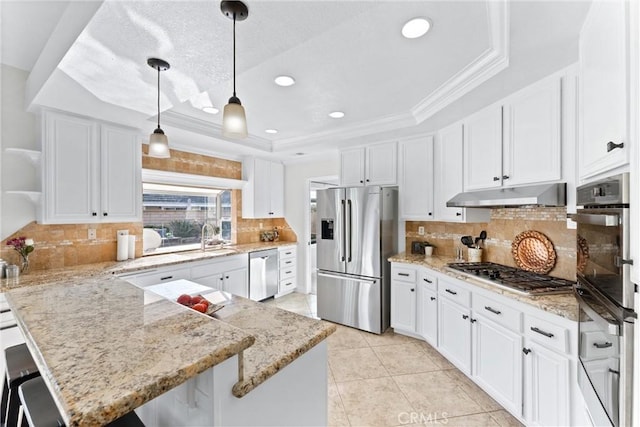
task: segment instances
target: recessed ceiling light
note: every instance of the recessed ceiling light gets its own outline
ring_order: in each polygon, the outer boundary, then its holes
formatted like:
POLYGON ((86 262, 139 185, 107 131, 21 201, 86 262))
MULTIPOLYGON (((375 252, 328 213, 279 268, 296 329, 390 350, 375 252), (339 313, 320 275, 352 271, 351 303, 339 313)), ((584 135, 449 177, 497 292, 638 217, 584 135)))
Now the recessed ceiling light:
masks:
POLYGON ((342 118, 345 116, 345 113, 341 111, 336 111, 329 113, 329 115, 330 117, 335 119, 342 118))
POLYGON ((428 32, 431 27, 431 23, 428 19, 424 18, 414 18, 409 21, 403 26, 402 31, 402 35, 406 38, 412 39, 420 37, 424 35, 428 32))
POLYGON ((206 106, 208 107, 203 107, 202 110, 207 113, 212 114, 217 114, 219 111, 219 109, 211 106, 206 106))
POLYGON ((278 130, 276 129, 267 129, 266 128, 265 133, 272 134, 277 134, 278 132, 278 130))
POLYGON ((280 75, 282 76, 277 76, 274 80, 277 85, 285 87, 294 85, 295 84, 295 80, 292 76, 280 75))

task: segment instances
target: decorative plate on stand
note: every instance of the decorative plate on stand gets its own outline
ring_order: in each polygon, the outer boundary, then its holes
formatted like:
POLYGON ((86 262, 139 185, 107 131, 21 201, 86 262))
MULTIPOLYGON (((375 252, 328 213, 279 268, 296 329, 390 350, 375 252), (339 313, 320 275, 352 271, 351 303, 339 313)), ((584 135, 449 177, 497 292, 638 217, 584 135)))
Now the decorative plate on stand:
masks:
POLYGON ((589 258, 589 248, 587 240, 581 236, 577 234, 577 268, 578 272, 583 272, 586 266, 587 262, 589 258))
POLYGON ((518 267, 524 270, 542 274, 547 274, 554 267, 557 256, 552 242, 543 234, 537 231, 530 230, 518 234, 512 243, 512 254, 518 267))

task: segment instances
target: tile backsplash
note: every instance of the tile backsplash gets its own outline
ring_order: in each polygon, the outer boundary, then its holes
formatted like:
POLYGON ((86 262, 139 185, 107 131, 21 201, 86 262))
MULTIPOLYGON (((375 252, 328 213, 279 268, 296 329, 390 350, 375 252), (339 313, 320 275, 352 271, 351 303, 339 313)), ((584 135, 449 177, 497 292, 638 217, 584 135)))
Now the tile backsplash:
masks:
POLYGON ((406 235, 406 251, 410 253, 412 241, 427 241, 436 246, 433 254, 454 257, 456 248, 462 247, 467 260, 467 248, 459 241, 462 236, 469 235, 476 238, 483 229, 487 231, 483 260, 512 266, 516 266, 511 251, 511 245, 516 236, 523 231, 534 230, 546 235, 553 244, 557 257, 555 267, 548 273, 553 276, 574 280, 576 272, 576 230, 567 228, 566 215, 566 208, 526 207, 522 208, 504 208, 492 209, 490 221, 485 223, 459 223, 422 221, 407 221, 405 225, 406 235), (424 236, 418 235, 418 229, 421 225, 425 230, 424 236))
MULTIPOLYGON (((44 270, 116 260, 116 230, 129 230, 129 235, 137 235, 136 257, 142 256, 142 223, 126 223, 45 225, 32 222, 1 241, 0 257, 10 263, 19 263, 19 255, 6 244, 7 240, 20 236, 35 239, 35 250, 29 257, 31 270, 44 270), (88 240, 88 232, 90 228, 96 229, 97 239, 88 240)), ((152 158, 146 155, 147 146, 143 145, 142 168, 235 179, 242 179, 242 163, 240 162, 173 150, 169 159, 152 158)), ((297 241, 296 235, 284 218, 252 219, 241 218, 242 190, 233 190, 234 205, 232 211, 234 222, 232 228, 232 242, 239 244, 260 242, 260 231, 278 229, 280 241, 297 241)))

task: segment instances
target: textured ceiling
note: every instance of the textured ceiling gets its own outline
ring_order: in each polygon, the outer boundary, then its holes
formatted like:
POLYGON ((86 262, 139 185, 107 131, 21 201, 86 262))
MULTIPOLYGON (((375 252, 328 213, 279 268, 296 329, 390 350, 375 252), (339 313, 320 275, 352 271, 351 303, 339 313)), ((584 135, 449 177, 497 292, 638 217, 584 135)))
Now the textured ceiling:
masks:
MULTIPOLYGON (((562 56, 568 46, 575 50, 577 35, 589 2, 518 1, 507 5, 503 19, 495 19, 497 0, 447 1, 248 1, 249 18, 237 24, 237 93, 246 108, 251 138, 243 145, 269 151, 277 145, 304 146, 304 141, 333 140, 346 130, 355 129, 362 135, 380 123, 390 123, 389 128, 416 124, 427 117, 416 119, 415 109, 473 67, 475 61, 495 49, 501 23, 507 25, 505 35, 507 64, 509 55, 519 59, 536 54, 541 68, 564 65, 562 56), (429 17, 434 27, 425 37, 408 41, 399 34, 403 23, 416 16, 429 17), (276 86, 272 79, 281 73, 294 76, 297 84, 286 88, 276 86), (335 110, 345 111, 345 119, 333 120, 326 115, 335 110), (269 127, 279 129, 277 136, 263 133, 269 127)), ((208 104, 222 109, 232 91, 232 22, 221 14, 218 1, 139 1, 105 0, 90 19, 79 24, 83 29, 70 44, 39 92, 38 104, 147 128, 156 113, 156 72, 145 64, 148 57, 160 57, 171 63, 171 69, 161 74, 163 123, 196 131, 197 146, 218 135, 222 114, 210 115, 200 110, 208 104)), ((66 2, 2 2, 2 36, 22 34, 25 54, 14 43, 2 43, 2 62, 30 70, 49 34, 62 30, 48 23, 32 36, 18 30, 16 22, 57 20, 64 9, 66 2), (14 20, 10 29, 5 23, 14 20)), ((468 92, 501 69, 470 84, 458 84, 468 92)))

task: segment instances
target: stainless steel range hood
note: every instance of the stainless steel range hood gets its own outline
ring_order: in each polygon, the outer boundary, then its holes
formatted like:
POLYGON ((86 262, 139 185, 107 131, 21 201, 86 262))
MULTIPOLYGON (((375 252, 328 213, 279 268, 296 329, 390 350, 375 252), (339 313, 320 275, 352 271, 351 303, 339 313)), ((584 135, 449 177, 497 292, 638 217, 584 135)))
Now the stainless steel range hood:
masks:
POLYGON ((475 207, 479 208, 502 207, 513 207, 533 205, 542 206, 566 206, 566 183, 555 183, 509 188, 504 188, 460 193, 446 203, 447 207, 475 207))

